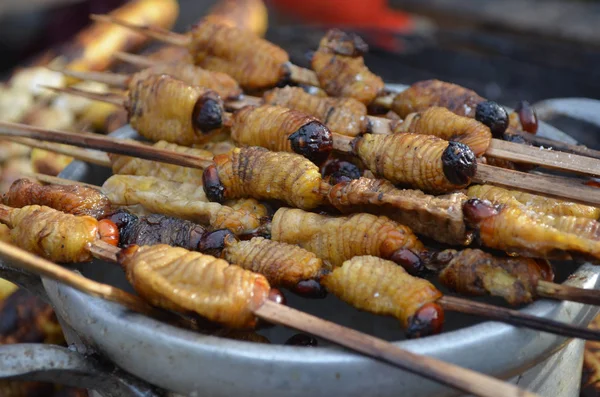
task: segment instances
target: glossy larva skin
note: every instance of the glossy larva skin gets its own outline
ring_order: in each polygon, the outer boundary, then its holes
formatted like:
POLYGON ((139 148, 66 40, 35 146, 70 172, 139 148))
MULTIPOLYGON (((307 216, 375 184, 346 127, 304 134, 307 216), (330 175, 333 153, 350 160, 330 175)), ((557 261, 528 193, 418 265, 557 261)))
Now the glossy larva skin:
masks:
POLYGON ((165 245, 154 245, 152 246, 132 246, 120 252, 119 261, 123 266, 129 281, 137 292, 153 305, 167 309, 182 312, 195 312, 208 319, 232 328, 252 328, 257 324, 253 311, 262 305, 268 298, 270 287, 264 276, 248 271, 212 256, 186 250, 182 248, 165 245))
POLYGON ((327 126, 332 131, 339 134, 349 136, 354 136, 368 131, 369 123, 367 109, 364 104, 353 98, 328 97, 309 94, 299 87, 287 86, 283 88, 276 88, 266 93, 263 97, 265 103, 272 105, 285 107, 306 113, 316 118, 327 126))
POLYGON ((257 199, 273 199, 280 200, 298 208, 309 209, 315 208, 324 203, 323 184, 322 178, 318 167, 307 159, 297 154, 281 152, 272 152, 260 147, 235 148, 228 154, 216 156, 214 160, 215 164, 214 168, 205 170, 204 179, 205 191, 210 188, 207 194, 208 199, 220 201, 228 199, 250 197, 257 199))
POLYGON ((285 78, 286 72, 284 66, 289 60, 288 54, 281 48, 259 37, 245 31, 227 25, 204 20, 194 27, 190 33, 191 38, 189 48, 190 52, 193 56, 195 64, 208 70, 226 73, 235 79, 244 90, 253 90, 271 88, 285 78))

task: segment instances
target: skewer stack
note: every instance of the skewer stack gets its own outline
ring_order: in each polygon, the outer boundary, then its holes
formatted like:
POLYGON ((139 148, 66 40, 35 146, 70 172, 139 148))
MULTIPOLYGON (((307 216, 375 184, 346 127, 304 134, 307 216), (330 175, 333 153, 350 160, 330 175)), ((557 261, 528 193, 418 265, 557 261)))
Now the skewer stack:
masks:
POLYGON ((598 293, 554 284, 547 259, 600 259, 598 211, 600 192, 574 179, 541 175, 488 165, 493 163, 518 168, 513 161, 590 175, 600 174, 596 159, 562 155, 492 138, 513 138, 536 130, 533 113, 524 107, 512 118, 503 108, 463 88, 442 82, 422 82, 388 100, 381 79, 367 70, 361 57, 367 48, 360 38, 335 30, 327 33, 313 59, 314 72, 291 65, 284 50, 226 25, 207 19, 186 36, 97 16, 96 20, 114 22, 178 46, 187 46, 196 65, 166 65, 128 56, 120 56, 151 67, 131 76, 64 71, 66 75, 115 85, 127 92, 97 94, 72 88, 53 89, 124 107, 131 125, 155 146, 106 137, 77 134, 0 122, 0 135, 68 144, 111 153, 89 152, 44 144, 46 148, 111 167, 116 174, 97 190, 81 186, 41 185, 19 180, 4 197, 0 219, 10 227, 12 241, 20 247, 58 263, 78 262, 96 257, 119 263, 142 299, 96 284, 0 243, 2 254, 33 270, 99 296, 118 301, 150 315, 164 317, 154 306, 179 314, 191 311, 229 328, 253 327, 259 317, 309 332, 374 357, 434 379, 480 396, 516 392, 505 384, 492 391, 486 381, 464 383, 464 372, 455 368, 440 376, 445 364, 412 355, 383 342, 283 307, 277 286, 314 299, 329 292, 361 310, 396 317, 410 338, 441 332, 445 310, 463 312, 564 335, 596 339, 596 333, 509 310, 444 295, 421 276, 435 271, 444 285, 464 295, 497 295, 516 305, 544 297, 598 304, 598 293), (262 98, 244 97, 240 93, 272 88, 282 80, 322 87, 331 97, 311 96, 293 87, 270 90, 262 98), (390 105, 403 120, 369 116, 364 104, 390 105), (148 211, 185 219, 137 217, 116 208, 139 204, 148 211), (413 232, 454 247, 444 250, 428 250, 413 232), (485 248, 522 256, 495 256, 482 250, 464 248, 474 242, 485 248), (530 194, 488 186, 484 182, 536 193, 530 194), (227 141, 224 153, 215 153, 218 141, 227 141))

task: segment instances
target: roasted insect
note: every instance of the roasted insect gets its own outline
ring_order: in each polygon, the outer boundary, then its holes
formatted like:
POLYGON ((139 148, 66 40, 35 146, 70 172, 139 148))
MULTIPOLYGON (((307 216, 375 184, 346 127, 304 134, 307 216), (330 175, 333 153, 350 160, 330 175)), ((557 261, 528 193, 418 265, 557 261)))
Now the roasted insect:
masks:
POLYGON ((509 257, 505 258, 495 257, 488 253, 475 249, 467 249, 460 251, 450 249, 432 254, 432 260, 428 263, 428 267, 439 271, 439 280, 443 285, 460 294, 478 296, 488 294, 501 297, 512 305, 530 303, 538 296, 537 287, 539 280, 552 281, 554 276, 552 269, 547 261, 525 258, 509 257))
POLYGON ((471 198, 478 198, 482 200, 488 200, 495 204, 507 204, 511 203, 515 200, 533 211, 550 215, 561 216, 572 216, 592 219, 597 220, 600 216, 600 208, 569 202, 559 200, 514 190, 509 190, 489 185, 472 185, 467 191, 467 195, 471 198))
POLYGON ((489 202, 478 199, 470 199, 463 206, 463 211, 466 223, 476 231, 478 240, 487 247, 533 257, 565 259, 578 258, 584 258, 596 261, 600 258, 599 222, 590 219, 567 216, 550 216, 536 213, 517 203, 500 205, 494 205, 489 202))
POLYGON ((203 185, 207 198, 211 201, 223 202, 228 199, 251 197, 258 199, 278 199, 298 208, 311 209, 324 203, 324 192, 328 191, 328 186, 322 180, 318 167, 307 159, 296 154, 281 152, 275 153, 259 147, 235 148, 230 154, 219 155, 214 158, 214 164, 204 170, 203 179, 203 185))
POLYGON ((362 55, 368 51, 368 46, 359 36, 346 33, 336 29, 328 30, 324 38, 320 41, 319 47, 312 57, 312 67, 316 73, 321 87, 331 96, 352 97, 365 104, 372 102, 384 89, 384 83, 382 79, 370 72, 364 63, 362 55))
POLYGON ((444 321, 444 312, 441 306, 435 302, 443 295, 428 281, 411 276, 401 267, 390 261, 371 256, 358 256, 344 262, 341 267, 337 267, 329 274, 322 276, 321 281, 328 291, 344 301, 359 309, 382 315, 392 316, 399 319, 409 338, 439 333, 444 321))
POLYGON ((293 152, 300 154, 317 164, 326 160, 333 146, 332 135, 328 128, 315 118, 304 113, 277 106, 265 105, 258 107, 248 106, 234 113, 231 122, 231 136, 234 141, 244 146, 260 146, 274 151, 293 152))
POLYGON ((492 138, 490 130, 487 126, 471 118, 460 116, 443 107, 431 107, 421 112, 408 114, 404 120, 400 122, 392 122, 392 128, 394 133, 405 132, 436 136, 445 140, 461 142, 468 146, 475 154, 478 157, 484 155, 489 146, 492 138))
POLYGON ((119 241, 118 229, 114 223, 106 219, 99 221, 89 216, 77 216, 61 212, 48 207, 33 205, 20 208, 12 208, 0 204, 0 220, 8 225, 11 229, 12 242, 17 246, 55 262, 64 263, 73 263, 89 261, 92 257, 88 250, 91 244, 98 239, 115 246, 119 241))
POLYGON ((379 216, 363 213, 340 217, 329 216, 306 212, 300 209, 280 208, 273 217, 270 229, 272 239, 278 241, 297 245, 316 254, 320 258, 328 262, 333 266, 340 266, 343 262, 356 256, 370 255, 392 260, 415 273, 421 271, 422 263, 420 257, 426 249, 410 229, 395 222, 383 216, 379 216))
POLYGON ((505 132, 509 124, 509 116, 504 108, 492 101, 487 101, 473 91, 458 85, 437 80, 425 80, 414 84, 404 91, 396 95, 393 101, 392 110, 403 118, 407 117, 410 113, 421 112, 431 107, 436 106, 444 107, 459 115, 474 118, 489 127, 493 135, 499 137, 505 132))
POLYGON ((237 234, 252 232, 261 225, 261 218, 267 215, 266 208, 250 198, 251 203, 241 205, 236 209, 229 206, 208 202, 207 198, 202 187, 196 184, 172 182, 152 177, 121 175, 113 175, 103 185, 102 189, 113 205, 124 206, 140 204, 149 211, 181 218, 205 225, 210 225, 212 229, 228 229, 237 234))
POLYGON ((354 136, 365 132, 369 132, 369 127, 370 123, 367 114, 367 109, 364 104, 352 98, 345 98, 323 97, 312 95, 306 92, 302 88, 287 86, 283 88, 276 88, 265 93, 263 97, 265 103, 271 105, 285 107, 306 113, 316 118, 328 127, 330 130, 343 135, 354 136))
POLYGON ((426 236, 440 242, 455 245, 468 245, 472 238, 465 226, 462 210, 463 203, 467 200, 467 196, 462 193, 455 193, 443 196, 433 196, 425 194, 418 190, 404 190, 398 189, 388 180, 361 178, 356 180, 338 183, 329 191, 328 198, 330 203, 339 210, 344 213, 366 212, 386 216, 403 225, 410 227, 415 233, 426 236))
POLYGON ((323 292, 318 284, 318 280, 324 267, 322 260, 313 253, 295 245, 269 240, 258 236, 247 241, 237 241, 233 238, 227 239, 223 253, 224 258, 229 262, 265 276, 272 286, 288 288, 305 296, 322 296, 323 292))
POLYGON ((399 133, 391 135, 368 134, 355 138, 352 144, 354 152, 375 175, 386 179, 395 184, 403 184, 433 193, 443 193, 459 189, 468 185, 475 174, 477 168, 475 155, 467 146, 459 142, 448 142, 437 137, 407 133, 399 133))
POLYGON ((267 300, 272 291, 266 277, 230 264, 225 261, 212 256, 186 250, 182 248, 165 245, 154 245, 152 246, 131 246, 121 251, 118 258, 126 273, 128 279, 138 294, 154 305, 179 312, 195 312, 210 320, 232 328, 253 328, 257 320, 253 312, 267 300))
POLYGON ((49 207, 74 215, 88 215, 97 219, 101 219, 111 211, 111 204, 107 197, 98 190, 88 187, 80 185, 48 185, 44 186, 27 179, 19 179, 12 184, 10 189, 3 197, 3 203, 8 206, 18 208, 30 205, 40 205, 49 207))
POLYGON ((133 128, 146 138, 155 141, 163 139, 177 144, 188 145, 207 141, 215 130, 222 126, 223 103, 216 92, 196 86, 192 86, 166 75, 152 75, 137 82, 129 91, 129 99, 126 104, 129 116, 129 121, 133 128))

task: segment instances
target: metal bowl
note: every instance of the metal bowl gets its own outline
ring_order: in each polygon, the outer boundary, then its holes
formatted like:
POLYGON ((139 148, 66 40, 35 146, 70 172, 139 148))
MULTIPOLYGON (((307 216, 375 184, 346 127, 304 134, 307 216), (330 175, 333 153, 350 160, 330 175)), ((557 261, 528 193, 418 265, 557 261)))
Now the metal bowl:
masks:
MULTIPOLYGON (((186 395, 217 396, 328 396, 336 394, 347 396, 452 396, 460 394, 453 390, 332 345, 311 348, 287 346, 280 344, 294 332, 281 327, 260 331, 277 344, 258 344, 204 335, 171 326, 129 311, 118 305, 91 297, 56 282, 44 278, 43 285, 60 319, 75 331, 81 339, 124 370, 167 390, 186 395)), ((396 321, 359 312, 332 297, 323 300, 307 300, 288 295, 290 305, 297 308, 381 337, 413 352, 430 356, 501 378, 510 379, 545 361, 568 343, 567 339, 549 334, 514 327, 494 322, 482 322, 462 315, 448 314, 447 331, 442 334, 415 340, 402 340, 401 331, 396 321)), ((540 300, 524 308, 522 312, 585 327, 598 312, 598 308, 575 303, 540 300)), ((129 288, 120 270, 112 264, 97 261, 77 267, 85 276, 125 288, 129 288)), ((63 170, 61 177, 98 184, 111 174, 106 169, 76 161, 63 170)), ((575 270, 565 283, 585 288, 597 288, 600 268, 585 264, 575 270)), ((544 123, 539 134, 552 138, 574 142, 570 137, 544 123)), ((575 344, 571 369, 580 364, 582 343, 575 344)), ((126 126, 114 134, 121 137, 135 137, 135 131, 126 126)), ((566 395, 555 390, 550 395, 566 395)), ((524 386, 534 390, 537 386, 524 386)))

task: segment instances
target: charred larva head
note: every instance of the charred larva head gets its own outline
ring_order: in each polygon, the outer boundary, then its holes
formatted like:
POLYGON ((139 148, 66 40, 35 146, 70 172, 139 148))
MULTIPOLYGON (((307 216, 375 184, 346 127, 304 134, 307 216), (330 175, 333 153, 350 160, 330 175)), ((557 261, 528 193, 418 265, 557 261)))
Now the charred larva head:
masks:
POLYGON ((125 244, 128 239, 129 232, 133 226, 138 220, 137 216, 125 210, 121 209, 104 218, 109 220, 115 224, 119 231, 120 239, 121 244, 125 244))
POLYGON ((197 250, 205 254, 214 256, 219 257, 224 249, 227 245, 237 241, 237 239, 231 231, 227 229, 221 229, 210 232, 206 232, 202 234, 197 245, 197 250))
POLYGON ((349 33, 336 29, 330 29, 327 33, 324 39, 326 42, 326 46, 336 54, 346 56, 355 57, 362 56, 368 52, 369 48, 366 42, 359 36, 353 33, 349 33))
POLYGON ((324 162, 328 157, 333 148, 333 143, 332 134, 326 126, 316 120, 305 124, 287 138, 290 140, 293 151, 307 158, 317 164, 324 162))
POLYGON ((285 345, 295 346, 310 347, 318 347, 318 340, 313 336, 301 333, 299 333, 294 335, 285 341, 285 345))
POLYGON ((486 200, 482 200, 475 198, 466 201, 463 205, 463 213, 465 221, 468 225, 472 226, 476 226, 486 219, 493 216, 497 215, 499 211, 497 207, 490 202, 486 200))
POLYGON ((318 299, 324 299, 327 295, 327 291, 317 280, 313 279, 307 279, 299 282, 290 290, 300 296, 305 298, 318 299))
POLYGON ((441 158, 443 167, 444 174, 450 183, 460 186, 469 184, 471 179, 476 174, 477 164, 476 157, 472 150, 466 145, 460 142, 456 142, 450 141, 447 148, 444 151, 441 158))
POLYGON ((359 179, 361 175, 360 169, 354 164, 350 162, 342 160, 336 159, 327 162, 321 169, 321 173, 324 178, 329 176, 329 182, 332 186, 342 182, 347 182, 354 179, 359 179))
POLYGON ((525 101, 520 101, 515 110, 519 117, 520 123, 522 127, 523 131, 525 131, 532 134, 536 134, 538 129, 538 120, 537 115, 534 109, 529 102, 525 101))
POLYGON ((505 108, 493 101, 485 101, 477 104, 476 110, 475 119, 489 127, 494 137, 501 137, 508 127, 509 123, 509 116, 505 108))
POLYGON ((282 292, 279 289, 275 288, 271 288, 269 292, 268 297, 267 299, 278 304, 286 305, 286 299, 282 292))
POLYGON ((217 166, 215 164, 211 164, 210 166, 204 169, 202 178, 203 186, 204 191, 208 200, 210 201, 222 203, 225 199, 225 188, 221 182, 218 172, 217 166))
POLYGON ((409 338, 417 338, 425 336, 439 334, 442 330, 444 322, 444 309, 437 303, 431 302, 424 305, 416 311, 416 312, 410 319, 406 331, 406 336, 409 338))
POLYGON ((203 133, 207 133, 220 128, 223 126, 223 114, 224 112, 223 103, 219 96, 214 92, 210 91, 199 97, 194 106, 193 115, 193 126, 199 131, 203 133))
POLYGON ((405 248, 400 249, 395 251, 388 259, 392 261, 401 266, 411 275, 415 276, 423 274, 426 270, 424 264, 419 255, 414 252, 410 250, 405 248))

